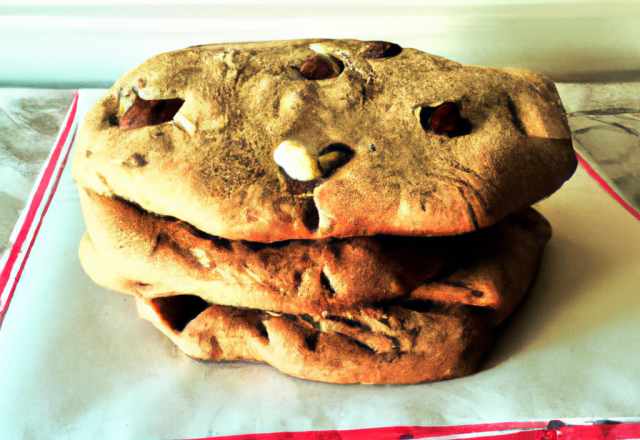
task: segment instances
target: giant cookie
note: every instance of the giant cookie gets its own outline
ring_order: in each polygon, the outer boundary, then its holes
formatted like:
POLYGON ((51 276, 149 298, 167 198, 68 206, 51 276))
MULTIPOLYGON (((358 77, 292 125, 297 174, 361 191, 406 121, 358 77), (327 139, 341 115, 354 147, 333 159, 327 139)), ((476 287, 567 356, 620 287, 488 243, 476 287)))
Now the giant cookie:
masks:
POLYGON ((156 56, 124 75, 89 112, 80 130, 72 171, 79 185, 102 195, 120 197, 156 214, 177 218, 203 232, 228 239, 261 242, 386 234, 419 235, 454 235, 488 226, 554 192, 573 172, 576 166, 564 110, 552 81, 528 71, 467 66, 409 48, 350 40, 298 40, 280 42, 227 44, 193 47, 156 56), (297 174, 295 160, 281 168, 273 155, 282 144, 295 148, 282 150, 314 172, 297 174))

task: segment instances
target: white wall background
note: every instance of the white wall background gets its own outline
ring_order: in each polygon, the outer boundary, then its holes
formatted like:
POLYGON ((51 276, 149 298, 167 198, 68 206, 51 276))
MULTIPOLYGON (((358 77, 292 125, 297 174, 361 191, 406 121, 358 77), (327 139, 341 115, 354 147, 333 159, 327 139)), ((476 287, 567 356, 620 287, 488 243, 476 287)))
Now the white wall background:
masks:
POLYGON ((237 41, 256 41, 318 37, 392 41, 406 47, 413 47, 458 61, 471 64, 527 68, 547 75, 556 80, 581 81, 640 80, 640 0, 597 1, 507 0, 344 1, 332 0, 309 2, 299 1, 211 1, 182 5, 177 2, 137 2, 136 6, 121 0, 107 5, 92 1, 79 3, 24 1, 12 4, 0 1, 0 86, 107 87, 126 71, 155 54, 196 44, 237 41))

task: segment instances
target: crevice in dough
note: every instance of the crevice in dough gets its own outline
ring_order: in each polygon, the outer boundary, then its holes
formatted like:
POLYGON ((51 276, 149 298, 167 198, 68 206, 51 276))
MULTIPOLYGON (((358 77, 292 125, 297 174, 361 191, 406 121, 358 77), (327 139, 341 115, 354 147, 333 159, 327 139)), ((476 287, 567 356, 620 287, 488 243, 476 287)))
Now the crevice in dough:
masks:
POLYGON ((150 254, 152 255, 156 253, 163 242, 167 240, 168 237, 163 233, 161 233, 157 235, 155 242, 150 254))
POLYGON ((181 220, 176 219, 180 227, 186 230, 191 234, 199 238, 211 241, 217 248, 223 248, 227 250, 231 250, 231 241, 225 238, 209 234, 196 228, 190 224, 181 220))
POLYGON ((293 240, 287 240, 269 243, 256 242, 244 240, 240 240, 240 242, 251 250, 255 252, 260 251, 264 249, 281 249, 287 246, 293 242, 293 240))
POLYGON ((269 341, 269 336, 268 331, 266 327, 263 322, 261 320, 256 323, 255 327, 258 331, 261 338, 262 337, 269 341))
POLYGON ((148 163, 144 155, 142 155, 139 153, 135 153, 126 160, 121 164, 125 167, 132 168, 138 168, 146 166, 148 163))
POLYGON ((351 338, 350 341, 355 345, 363 349, 371 354, 376 354, 376 351, 372 348, 362 342, 357 340, 358 339, 351 338))
POLYGON ((321 332, 321 328, 318 322, 310 315, 305 313, 305 314, 298 315, 298 317, 309 324, 315 329, 321 332))
POLYGON ((418 110, 418 117, 421 127, 428 133, 433 133, 439 135, 444 135, 450 138, 464 136, 470 134, 473 128, 469 120, 460 116, 459 105, 454 102, 445 102, 438 105, 431 106, 427 105, 420 106, 418 110))
POLYGON ((361 53, 358 56, 358 58, 363 59, 383 59, 395 57, 401 53, 403 49, 400 45, 393 43, 381 41, 374 41, 361 53))
POLYGON ((301 219, 303 224, 307 230, 311 233, 317 232, 319 226, 320 218, 318 209, 313 198, 306 198, 302 200, 301 199, 300 203, 302 210, 301 219))
POLYGON ((195 295, 178 295, 167 297, 151 299, 151 304, 162 320, 164 320, 171 329, 179 333, 183 331, 187 324, 212 305, 195 295))
POLYGON ((353 149, 347 145, 342 143, 332 143, 320 151, 318 158, 318 163, 325 179, 335 173, 340 168, 350 161, 355 155, 355 153, 353 149))
POLYGON ((334 315, 329 315, 324 318, 331 321, 338 322, 344 324, 349 327, 356 328, 369 328, 366 326, 358 321, 340 316, 334 315))
POLYGON ((518 114, 518 111, 516 106, 512 99, 508 96, 507 103, 508 109, 512 117, 512 121, 517 130, 524 135, 527 135, 524 125, 518 114))
POLYGON ((316 349, 318 340, 320 333, 316 331, 315 331, 309 335, 305 336, 305 342, 309 351, 315 351, 316 349))
POLYGON ((96 176, 100 182, 109 192, 113 193, 113 191, 108 182, 105 176, 100 173, 96 172, 96 176))
POLYGON ((461 195, 467 206, 470 218, 474 227, 474 230, 478 230, 480 229, 475 211, 474 211, 473 207, 466 197, 463 190, 459 187, 458 189, 461 195))
MULTIPOLYGON (((151 217, 174 223, 179 227, 185 230, 190 234, 201 239, 207 240, 212 242, 214 246, 228 250, 231 250, 231 240, 221 237, 209 234, 178 218, 170 216, 165 216, 154 213, 145 209, 138 204, 122 197, 114 194, 111 198, 116 201, 124 204, 131 208, 132 208, 142 216, 147 217, 151 217)), ((153 253, 157 251, 160 241, 170 239, 170 237, 164 233, 160 233, 158 236, 152 252, 153 253)), ((97 177, 102 177, 99 173, 97 177)))
POLYGON ((123 114, 117 124, 120 130, 128 130, 157 125, 171 121, 185 102, 182 98, 177 98, 161 100, 146 100, 136 95, 133 105, 123 114))
POLYGON ((329 279, 324 270, 320 273, 320 281, 325 290, 329 292, 329 296, 332 298, 335 296, 336 292, 334 288, 331 284, 329 279))

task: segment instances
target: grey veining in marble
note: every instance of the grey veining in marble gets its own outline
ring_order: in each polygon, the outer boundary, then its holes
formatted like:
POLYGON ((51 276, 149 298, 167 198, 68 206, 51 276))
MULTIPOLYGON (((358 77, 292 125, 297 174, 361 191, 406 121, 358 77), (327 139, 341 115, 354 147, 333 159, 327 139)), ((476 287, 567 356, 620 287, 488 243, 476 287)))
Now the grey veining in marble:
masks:
POLYGON ((612 188, 630 205, 640 213, 640 110, 634 110, 622 108, 610 108, 603 110, 576 111, 568 115, 575 148, 608 183, 613 183, 612 188))
POLYGON ((18 89, 0 89, 0 256, 7 249, 10 235, 28 199, 34 183, 51 150, 73 97, 73 92, 68 90, 18 89))
POLYGON ((640 213, 640 82, 628 82, 626 83, 593 83, 589 84, 571 83, 560 83, 556 85, 567 112, 575 148, 580 154, 623 200, 640 213))

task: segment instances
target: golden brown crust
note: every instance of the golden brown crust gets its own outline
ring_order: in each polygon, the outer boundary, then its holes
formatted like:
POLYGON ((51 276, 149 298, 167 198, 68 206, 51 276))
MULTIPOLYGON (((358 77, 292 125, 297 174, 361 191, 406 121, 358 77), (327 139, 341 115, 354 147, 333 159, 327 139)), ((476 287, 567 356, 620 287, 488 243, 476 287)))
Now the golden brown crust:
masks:
POLYGON ((490 228, 455 237, 413 237, 383 236, 299 241, 270 244, 235 242, 208 235, 179 220, 159 216, 121 199, 104 196, 80 187, 80 196, 88 230, 81 242, 80 257, 85 270, 98 284, 136 296, 140 316, 150 321, 192 358, 207 360, 244 360, 267 363, 287 374, 306 379, 338 383, 414 383, 459 377, 473 372, 491 340, 492 328, 505 318, 525 294, 535 274, 543 248, 550 237, 550 225, 533 208, 510 216, 490 228))
POLYGON ((458 377, 472 372, 489 344, 493 328, 504 320, 528 290, 551 232, 545 219, 528 206, 559 188, 577 167, 565 114, 552 81, 527 71, 471 67, 389 43, 348 40, 296 40, 279 42, 228 44, 195 47, 156 56, 124 75, 87 114, 79 134, 72 172, 78 184, 87 229, 80 246, 80 259, 87 273, 99 284, 136 297, 139 311, 191 357, 209 360, 242 360, 265 362, 292 376, 335 383, 412 383, 458 377))
MULTIPOLYGON (((574 172, 576 162, 563 109, 553 83, 542 76, 523 71, 465 66, 409 48, 389 58, 371 58, 370 43, 351 40, 297 40, 293 41, 202 46, 159 55, 124 75, 88 114, 80 131, 72 171, 79 184, 102 194, 120 196, 158 214, 175 217, 215 236, 264 242, 299 239, 387 234, 418 235, 456 234, 488 226, 552 193, 574 172), (353 152, 352 158, 311 183, 294 182, 274 161, 273 152, 284 141, 296 142, 316 158, 327 146, 339 144, 353 152), (146 100, 185 100, 172 121, 123 131, 117 127, 138 95, 146 100), (420 116, 444 102, 456 103, 468 131, 437 135, 420 116), (337 77, 318 80, 305 79, 298 71, 305 61, 319 53, 332 59, 341 71, 337 77)), ((154 123, 165 119, 149 118, 154 123)))
POLYGON ((340 315, 330 315, 314 319, 263 313, 258 311, 213 305, 203 311, 180 331, 173 329, 165 319, 160 308, 153 301, 137 299, 139 314, 151 322, 192 358, 206 360, 244 360, 268 363, 284 373, 301 378, 325 382, 379 384, 414 383, 454 378, 473 373, 489 342, 489 332, 482 311, 469 306, 429 304, 427 310, 412 310, 406 307, 392 306, 382 309, 368 308, 340 315))

